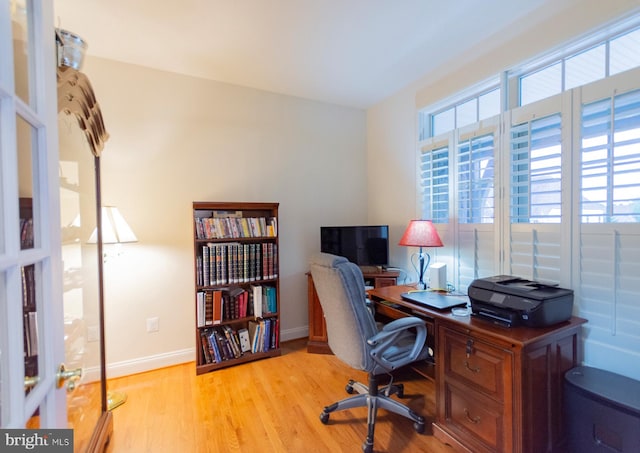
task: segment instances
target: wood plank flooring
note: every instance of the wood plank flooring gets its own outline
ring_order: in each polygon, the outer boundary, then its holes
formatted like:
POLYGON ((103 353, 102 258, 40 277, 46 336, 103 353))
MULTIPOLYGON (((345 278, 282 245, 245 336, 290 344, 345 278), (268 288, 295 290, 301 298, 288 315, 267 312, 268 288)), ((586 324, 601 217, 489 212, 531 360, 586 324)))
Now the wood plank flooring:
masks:
MULTIPOLYGON (((366 408, 356 408, 331 414, 329 425, 322 424, 318 419, 323 407, 346 397, 345 386, 349 378, 366 382, 366 374, 354 371, 331 355, 307 354, 305 338, 283 344, 284 355, 196 376, 194 362, 108 381, 109 389, 127 392, 128 402, 114 410, 114 433, 107 449, 107 453, 218 452, 281 452, 292 453, 359 452, 366 435, 366 408)), ((380 409, 376 426, 374 450, 378 452, 417 452, 452 453, 452 449, 432 437, 430 424, 435 412, 434 383, 406 370, 399 381, 405 383, 405 401, 413 410, 428 418, 425 435, 416 434, 411 421, 380 409)))

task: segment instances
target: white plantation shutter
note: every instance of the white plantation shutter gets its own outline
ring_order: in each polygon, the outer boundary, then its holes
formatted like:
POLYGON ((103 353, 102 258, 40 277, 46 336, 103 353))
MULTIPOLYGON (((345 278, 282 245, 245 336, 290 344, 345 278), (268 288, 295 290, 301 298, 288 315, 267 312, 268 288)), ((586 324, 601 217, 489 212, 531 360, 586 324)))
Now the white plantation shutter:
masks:
POLYGON ((499 243, 494 225, 496 210, 495 195, 496 165, 495 154, 498 147, 499 115, 465 127, 451 134, 445 134, 436 139, 423 141, 420 156, 421 212, 422 218, 434 221, 445 247, 433 251, 432 260, 446 263, 448 267, 448 280, 458 291, 465 292, 473 279, 498 274, 500 266, 499 243))
MULTIPOLYGON (((572 150, 563 146, 570 137, 571 128, 563 123, 563 104, 568 99, 566 95, 560 95, 514 110, 511 114, 511 126, 509 132, 509 168, 505 176, 510 183, 506 200, 508 216, 507 232, 504 236, 503 246, 505 257, 503 265, 504 273, 530 279, 559 284, 568 284, 570 280, 570 230, 567 216, 571 215, 571 209, 563 210, 563 188, 570 188, 569 172, 564 169, 572 159, 563 157, 572 150), (564 227, 561 222, 564 217, 567 221, 564 227)), ((566 116, 570 118, 570 110, 566 107, 566 116)))
POLYGON ((544 118, 528 121, 511 127, 511 223, 559 223, 562 215, 561 194, 561 115, 557 113, 544 118))
POLYGON ((583 105, 582 112, 581 193, 581 220, 586 223, 627 222, 636 222, 640 220, 640 89, 583 105))
POLYGON ((466 292, 469 285, 474 279, 498 274, 500 267, 499 242, 495 225, 496 209, 496 197, 495 192, 497 171, 496 164, 496 153, 499 148, 499 116, 470 126, 461 130, 458 137, 455 176, 456 189, 453 197, 456 202, 455 248, 454 281, 456 288, 462 292, 466 292))
POLYGON ((453 269, 455 273, 454 280, 456 288, 461 292, 466 293, 470 284, 475 278, 486 277, 499 274, 499 255, 496 249, 496 244, 494 224, 465 224, 459 226, 457 237, 457 244, 456 263, 453 269))
POLYGON ((618 225, 584 224, 580 236, 579 275, 578 299, 580 315, 589 320, 585 327, 585 363, 630 376, 638 376, 637 369, 640 358, 640 304, 638 300, 640 288, 640 232, 637 224, 618 225), (625 360, 620 360, 620 352, 624 352, 625 360))
POLYGON ((458 189, 457 193, 458 223, 494 223, 494 133, 478 136, 459 142, 457 159, 458 163, 457 172, 458 189))
POLYGON ((507 264, 509 274, 535 280, 554 283, 560 283, 561 275, 561 255, 562 251, 560 226, 551 224, 526 224, 520 223, 511 225, 511 231, 509 245, 509 260, 507 264))
POLYGON ((640 70, 634 70, 583 88, 576 100, 580 135, 575 153, 576 193, 574 204, 578 207, 574 232, 574 288, 580 316, 589 320, 584 328, 585 338, 584 359, 587 364, 639 379, 640 346, 640 217, 640 92, 638 85, 640 70))
POLYGON ((435 223, 448 223, 449 219, 449 144, 432 147, 424 147, 420 157, 420 182, 422 190, 422 198, 421 203, 423 219, 430 219, 435 223))

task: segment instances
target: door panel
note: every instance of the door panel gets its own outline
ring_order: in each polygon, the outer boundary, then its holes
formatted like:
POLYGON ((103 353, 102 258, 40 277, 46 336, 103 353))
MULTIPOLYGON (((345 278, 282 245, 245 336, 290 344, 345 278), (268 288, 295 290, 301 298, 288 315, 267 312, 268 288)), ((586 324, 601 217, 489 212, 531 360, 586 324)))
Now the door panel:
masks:
POLYGON ((0 216, 2 237, 0 251, 0 303, 0 420, 2 428, 18 428, 32 425, 55 428, 66 426, 64 391, 56 390, 56 372, 64 353, 62 329, 61 266, 58 218, 59 212, 57 189, 57 98, 55 78, 55 49, 52 2, 41 0, 0 0, 0 52, 3 56, 0 73, 0 216), (25 382, 30 384, 25 391, 25 382))
POLYGON ((15 91, 18 97, 27 104, 31 103, 30 88, 32 82, 30 62, 32 51, 31 34, 32 36, 32 11, 29 11, 26 0, 17 0, 10 3, 11 18, 12 17, 11 27, 13 39, 15 91))

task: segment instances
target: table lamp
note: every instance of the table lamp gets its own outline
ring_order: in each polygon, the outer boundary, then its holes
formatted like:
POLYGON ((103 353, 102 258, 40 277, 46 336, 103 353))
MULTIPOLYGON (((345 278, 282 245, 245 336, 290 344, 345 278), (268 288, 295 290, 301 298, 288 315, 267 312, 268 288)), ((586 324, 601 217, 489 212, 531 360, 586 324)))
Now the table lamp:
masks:
POLYGON ((398 244, 402 246, 419 247, 419 252, 411 255, 411 261, 419 277, 417 288, 422 290, 426 289, 426 285, 424 281, 424 275, 430 263, 430 255, 423 251, 423 247, 442 247, 443 245, 437 231, 430 220, 411 220, 408 226, 398 244))

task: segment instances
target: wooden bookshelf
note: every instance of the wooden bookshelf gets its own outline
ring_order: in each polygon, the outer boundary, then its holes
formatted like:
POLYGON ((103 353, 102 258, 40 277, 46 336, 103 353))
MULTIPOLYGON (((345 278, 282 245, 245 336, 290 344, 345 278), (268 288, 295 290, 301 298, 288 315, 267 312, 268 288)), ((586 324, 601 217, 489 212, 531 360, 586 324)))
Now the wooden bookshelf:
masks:
MULTIPOLYGON (((38 376, 38 336, 36 319, 37 315, 35 268, 35 264, 21 267, 22 281, 23 319, 24 320, 23 329, 25 368, 25 377, 31 377, 38 376)), ((20 222, 20 245, 22 250, 34 248, 33 215, 32 198, 19 198, 20 222)))
POLYGON ((280 355, 280 315, 278 217, 278 203, 204 202, 193 202, 194 273, 195 291, 196 374, 201 374, 222 368, 280 355))

